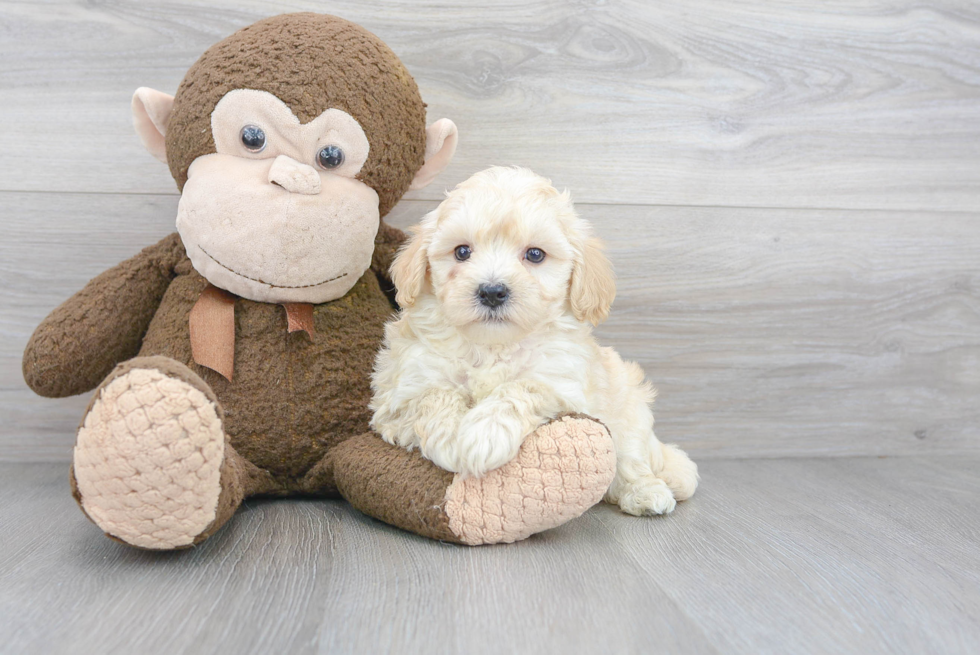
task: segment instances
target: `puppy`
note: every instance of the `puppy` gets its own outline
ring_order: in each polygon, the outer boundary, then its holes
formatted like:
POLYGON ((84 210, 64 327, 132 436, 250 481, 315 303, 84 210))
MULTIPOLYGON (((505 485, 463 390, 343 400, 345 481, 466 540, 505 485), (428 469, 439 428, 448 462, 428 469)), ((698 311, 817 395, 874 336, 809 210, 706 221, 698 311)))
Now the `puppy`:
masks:
POLYGON ((514 459, 525 437, 543 423, 563 412, 580 412, 597 418, 609 428, 617 452, 617 473, 605 499, 633 515, 665 514, 694 493, 698 482, 697 466, 677 446, 661 444, 654 434, 651 407, 655 393, 637 363, 623 361, 613 349, 598 346, 591 328, 606 318, 616 291, 611 268, 588 224, 574 212, 568 193, 559 193, 549 181, 525 169, 496 167, 480 172, 456 187, 439 207, 424 218, 394 262, 391 272, 402 311, 388 326, 373 376, 372 426, 387 442, 409 449, 415 448, 441 468, 464 475, 479 476, 514 459))

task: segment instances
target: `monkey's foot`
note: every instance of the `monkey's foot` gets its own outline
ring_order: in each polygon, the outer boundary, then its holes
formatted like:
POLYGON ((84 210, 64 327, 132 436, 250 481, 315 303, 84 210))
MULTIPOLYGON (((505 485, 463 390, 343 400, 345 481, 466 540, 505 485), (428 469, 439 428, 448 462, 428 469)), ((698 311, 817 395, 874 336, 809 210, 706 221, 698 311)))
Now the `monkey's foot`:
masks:
POLYGON ((193 545, 215 529, 222 495, 221 475, 226 441, 217 402, 205 383, 182 364, 166 358, 138 358, 117 367, 96 392, 77 435, 73 465, 73 492, 88 517, 110 536, 134 546, 149 549, 173 549, 193 545))
POLYGON ((447 491, 445 508, 451 530, 465 543, 471 545, 514 542, 534 534, 563 524, 579 516, 602 499, 615 474, 616 460, 613 442, 606 428, 600 423, 587 417, 568 415, 544 425, 527 437, 515 459, 479 478, 454 479, 447 491))
POLYGON ((376 434, 365 434, 337 445, 334 455, 334 472, 336 484, 345 498, 361 511, 391 524, 428 537, 470 545, 514 542, 564 523, 579 516, 602 499, 614 477, 616 462, 612 439, 603 425, 587 417, 569 415, 551 421, 528 436, 514 460, 480 478, 463 479, 437 467, 419 454, 384 443, 376 434))

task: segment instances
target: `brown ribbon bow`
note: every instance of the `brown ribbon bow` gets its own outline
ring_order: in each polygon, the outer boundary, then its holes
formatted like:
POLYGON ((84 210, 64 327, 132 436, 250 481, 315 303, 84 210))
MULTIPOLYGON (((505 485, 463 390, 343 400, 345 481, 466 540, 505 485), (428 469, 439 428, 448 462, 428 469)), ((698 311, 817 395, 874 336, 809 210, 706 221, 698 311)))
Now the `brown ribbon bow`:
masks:
MULTIPOLYGON (((214 370, 231 382, 233 377, 235 340, 235 303, 238 297, 226 291, 209 284, 201 293, 190 313, 189 321, 190 337, 193 359, 198 364, 214 370)), ((304 331, 313 341, 315 332, 313 317, 313 305, 308 303, 282 303, 286 311, 288 332, 304 331)))

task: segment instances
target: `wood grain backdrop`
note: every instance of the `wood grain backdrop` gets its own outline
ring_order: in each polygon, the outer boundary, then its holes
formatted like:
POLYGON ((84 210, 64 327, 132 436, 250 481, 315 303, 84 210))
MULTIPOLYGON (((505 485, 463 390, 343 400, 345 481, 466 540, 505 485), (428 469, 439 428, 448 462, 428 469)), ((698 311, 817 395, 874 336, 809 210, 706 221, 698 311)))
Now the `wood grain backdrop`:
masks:
POLYGON ((391 222, 407 226, 433 205, 444 189, 489 164, 524 164, 568 187, 609 247, 620 278, 620 295, 601 339, 642 363, 661 393, 657 408, 659 435, 705 457, 899 454, 980 452, 980 4, 973 2, 739 2, 501 1, 454 5, 423 2, 145 2, 119 0, 107 2, 0 2, 0 372, 0 460, 66 460, 85 398, 52 401, 33 397, 20 378, 20 353, 36 322, 89 278, 172 230, 177 197, 166 168, 143 151, 131 128, 128 99, 138 85, 174 92, 185 70, 209 44, 263 16, 294 10, 328 11, 361 23, 387 41, 416 76, 433 119, 447 115, 461 127, 461 147, 449 172, 396 208, 391 222))

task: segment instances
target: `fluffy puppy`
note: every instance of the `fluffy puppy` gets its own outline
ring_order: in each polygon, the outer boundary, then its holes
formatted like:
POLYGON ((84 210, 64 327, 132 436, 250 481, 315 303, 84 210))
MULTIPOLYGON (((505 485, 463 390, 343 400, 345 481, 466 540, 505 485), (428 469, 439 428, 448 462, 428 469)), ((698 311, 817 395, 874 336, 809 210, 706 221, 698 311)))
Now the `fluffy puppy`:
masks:
POLYGON ((694 493, 698 481, 697 466, 677 446, 661 444, 654 434, 651 407, 655 393, 637 363, 623 361, 613 349, 598 346, 591 328, 606 318, 616 292, 611 267, 586 221, 576 215, 567 193, 559 193, 549 181, 525 169, 493 167, 458 185, 437 208, 425 217, 391 267, 401 313, 387 326, 384 345, 378 356, 373 377, 372 426, 387 442, 410 449, 415 448, 441 468, 465 475, 479 476, 512 460, 527 434, 562 412, 580 412, 597 418, 608 427, 617 449, 617 473, 605 499, 633 515, 665 514, 694 493))

